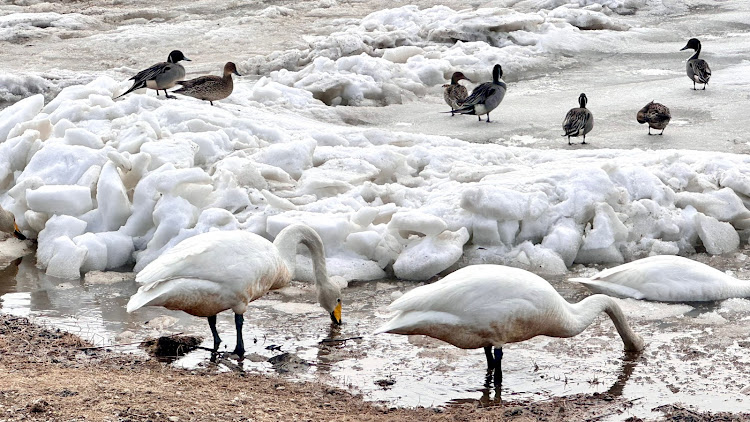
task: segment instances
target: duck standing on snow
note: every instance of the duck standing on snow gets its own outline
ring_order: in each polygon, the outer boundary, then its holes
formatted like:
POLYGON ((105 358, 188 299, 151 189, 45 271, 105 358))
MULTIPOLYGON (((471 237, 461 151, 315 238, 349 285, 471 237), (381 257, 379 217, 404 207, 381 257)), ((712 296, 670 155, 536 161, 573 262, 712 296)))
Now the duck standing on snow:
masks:
POLYGON ((658 255, 637 260, 605 270, 589 278, 571 278, 570 281, 581 283, 593 292, 621 298, 630 298, 656 301, 679 302, 714 301, 735 297, 750 297, 750 281, 739 280, 723 272, 701 263, 684 257, 665 255, 658 255))
POLYGON ((13 234, 17 238, 21 240, 26 240, 26 238, 20 231, 15 221, 14 215, 10 212, 0 207, 0 231, 6 233, 13 234))
POLYGON ((452 109, 451 113, 452 117, 454 114, 453 110, 458 109, 460 104, 467 98, 468 94, 466 87, 457 83, 461 80, 466 80, 472 82, 461 72, 454 72, 451 78, 451 83, 443 85, 444 91, 444 100, 452 109))
POLYGON ((497 265, 473 265, 457 270, 439 281, 413 289, 394 301, 388 308, 398 313, 374 332, 410 335, 421 334, 441 340, 463 349, 484 348, 489 372, 494 371, 501 376, 500 366, 503 353, 502 348, 505 344, 524 341, 540 335, 565 338, 577 335, 590 325, 600 312, 604 311, 610 316, 628 351, 640 351, 643 347, 643 341, 630 327, 616 302, 606 295, 592 295, 575 304, 571 304, 564 300, 548 282, 535 274, 521 269, 497 265))
POLYGON ((470 96, 463 101, 459 103, 460 108, 451 110, 451 113, 477 115, 480 121, 483 114, 487 114, 487 123, 491 122, 489 113, 497 107, 502 101, 507 89, 507 85, 501 79, 503 72, 501 66, 497 63, 493 69, 493 81, 483 83, 474 88, 470 96))
POLYGON ((586 108, 587 100, 585 93, 581 93, 579 97, 579 108, 572 108, 566 115, 562 126, 565 133, 563 136, 567 136, 569 145, 571 145, 570 140, 570 136, 577 137, 583 135, 583 140, 582 144, 586 144, 585 139, 586 134, 590 132, 593 128, 594 122, 592 113, 586 108))
POLYGON ((683 47, 680 51, 688 49, 694 49, 695 53, 687 60, 686 67, 687 76, 694 82, 694 90, 696 90, 696 83, 704 83, 703 90, 705 90, 711 76, 711 71, 708 64, 705 60, 698 58, 701 50, 701 44, 699 40, 695 38, 691 38, 685 47, 683 47))
POLYGON ((232 74, 240 76, 233 62, 227 62, 224 67, 222 77, 211 75, 202 76, 189 80, 176 82, 182 87, 173 92, 199 99, 209 101, 212 106, 214 102, 228 97, 233 92, 233 85, 232 74))
POLYGON ((126 312, 132 312, 144 306, 161 306, 173 310, 181 310, 195 316, 207 317, 214 341, 214 351, 218 350, 221 340, 216 329, 216 314, 230 308, 235 314, 237 344, 234 353, 242 357, 245 351, 242 336, 242 327, 248 303, 261 297, 268 291, 286 286, 291 279, 294 269, 298 244, 303 244, 311 251, 318 301, 329 314, 334 324, 341 324, 341 309, 340 288, 328 278, 323 244, 317 233, 306 225, 296 224, 283 229, 272 243, 260 236, 246 231, 213 231, 200 234, 184 240, 147 265, 136 277, 136 281, 144 285, 129 299, 126 312))
POLYGON ((167 62, 161 62, 153 65, 147 69, 141 71, 131 78, 134 82, 130 89, 115 98, 119 98, 135 90, 143 88, 149 88, 157 91, 157 97, 159 94, 159 90, 164 90, 165 94, 167 98, 176 98, 167 93, 166 89, 174 87, 177 82, 185 77, 185 69, 179 62, 184 60, 192 61, 184 56, 182 52, 178 50, 174 50, 169 54, 167 62))
POLYGON ((648 123, 649 129, 648 135, 652 135, 650 131, 652 128, 662 131, 657 135, 662 135, 665 128, 668 124, 671 118, 670 110, 662 104, 651 101, 637 113, 637 121, 641 124, 648 123))

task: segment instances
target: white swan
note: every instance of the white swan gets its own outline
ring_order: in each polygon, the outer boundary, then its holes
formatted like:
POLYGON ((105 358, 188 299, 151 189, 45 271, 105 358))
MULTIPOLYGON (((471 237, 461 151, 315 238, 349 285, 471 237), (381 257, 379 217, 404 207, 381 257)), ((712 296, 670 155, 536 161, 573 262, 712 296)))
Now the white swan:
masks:
POLYGON ((26 238, 20 231, 15 221, 14 215, 10 212, 0 207, 0 231, 6 233, 13 234, 17 238, 21 240, 26 240, 26 238))
POLYGON ((660 301, 713 301, 736 297, 750 297, 750 281, 739 280, 723 272, 701 263, 684 257, 665 255, 658 255, 637 260, 602 271, 591 278, 570 278, 569 280, 583 284, 593 292, 623 298, 630 298, 660 301))
POLYGON ((244 354, 244 343, 242 339, 243 315, 247 308, 248 303, 264 295, 267 291, 285 286, 291 279, 295 263, 297 245, 302 243, 310 250, 314 269, 318 302, 330 315, 333 323, 341 324, 341 303, 339 286, 329 280, 326 270, 324 247, 318 234, 307 225, 295 224, 286 228, 279 233, 273 243, 258 235, 244 231, 213 231, 197 235, 181 242, 147 265, 135 278, 138 283, 144 284, 130 299, 127 305, 127 312, 132 312, 144 306, 162 306, 168 309, 184 311, 192 315, 208 318, 214 341, 214 350, 218 349, 221 340, 216 329, 216 314, 228 309, 234 311, 237 334, 237 345, 234 351, 241 358, 244 354))
POLYGON ((604 295, 593 295, 575 304, 571 304, 564 300, 548 282, 537 275, 521 269, 497 265, 473 265, 456 271, 435 283, 415 288, 393 302, 388 308, 398 312, 393 318, 374 332, 410 335, 419 334, 439 339, 463 349, 484 348, 489 370, 499 371, 502 357, 502 346, 508 343, 520 342, 541 335, 556 337, 573 337, 590 325, 598 314, 604 310, 614 322, 627 351, 640 351, 643 347, 643 341, 628 325, 619 307, 612 298, 604 295), (491 350, 494 345, 494 358, 491 350))

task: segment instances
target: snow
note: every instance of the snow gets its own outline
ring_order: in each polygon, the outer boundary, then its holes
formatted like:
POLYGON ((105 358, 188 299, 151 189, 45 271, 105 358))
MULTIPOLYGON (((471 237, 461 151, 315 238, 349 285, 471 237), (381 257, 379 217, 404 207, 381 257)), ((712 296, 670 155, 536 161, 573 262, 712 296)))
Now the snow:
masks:
MULTIPOLYGON (((165 56, 111 65, 107 72, 25 69, 1 75, 9 87, 0 100, 13 103, 0 111, 0 205, 14 213, 23 233, 39 240, 38 263, 51 275, 76 279, 85 273, 131 266, 137 271, 183 239, 211 230, 249 230, 271 239, 287 225, 301 221, 316 229, 325 243, 330 273, 348 280, 373 280, 389 276, 422 281, 460 265, 491 262, 517 266, 545 274, 563 274, 570 265, 619 263, 653 254, 732 253, 750 236, 750 212, 746 206, 750 190, 750 162, 741 133, 724 124, 750 106, 737 88, 750 85, 740 51, 750 40, 737 34, 739 48, 705 36, 706 56, 719 69, 706 92, 693 93, 683 73, 685 34, 669 35, 665 29, 648 27, 666 9, 673 19, 685 11, 685 1, 668 5, 636 0, 528 0, 462 9, 459 4, 397 6, 339 20, 284 49, 234 58, 247 78, 236 78, 233 95, 213 106, 185 99, 167 100, 145 90, 114 100, 130 83, 126 77, 165 56), (493 125, 444 114, 441 86, 454 70, 462 70, 475 84, 488 80, 494 63, 502 63, 509 90, 493 125), (589 146, 568 146, 560 140, 559 121, 584 88, 598 122, 589 146), (647 137, 634 122, 635 111, 651 99, 637 93, 645 88, 666 99, 675 116, 664 137, 647 137), (660 56, 623 65, 610 75, 590 75, 582 66, 603 57, 634 53, 660 56), (625 75, 637 75, 644 80, 611 86, 625 75), (735 108, 716 100, 729 94, 735 108)), ((18 32, 40 41, 76 33, 105 60, 112 60, 106 47, 119 40, 140 59, 144 54, 136 41, 156 39, 161 19, 174 19, 166 33, 183 30, 205 52, 201 30, 216 50, 216 40, 237 43, 230 31, 263 19, 279 22, 312 11, 303 5, 256 8, 239 22, 224 18, 220 29, 176 15, 152 10, 100 17, 35 9, 35 13, 12 10, 0 20, 0 40, 18 32)), ((188 73, 217 68, 186 48, 188 73)), ((310 269, 298 268, 298 278, 310 279, 310 269)), ((340 6, 335 2, 317 2, 326 10, 340 6)), ((65 57, 55 63, 73 67, 65 57)))

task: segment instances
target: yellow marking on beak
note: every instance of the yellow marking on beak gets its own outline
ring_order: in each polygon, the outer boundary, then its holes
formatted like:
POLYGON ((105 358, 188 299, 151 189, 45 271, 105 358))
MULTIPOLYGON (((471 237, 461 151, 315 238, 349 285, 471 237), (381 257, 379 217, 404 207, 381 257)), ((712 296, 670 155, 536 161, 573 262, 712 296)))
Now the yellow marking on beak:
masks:
POLYGON ((342 307, 341 302, 339 302, 333 312, 333 315, 336 320, 337 324, 341 324, 342 320, 341 317, 342 311, 342 307))

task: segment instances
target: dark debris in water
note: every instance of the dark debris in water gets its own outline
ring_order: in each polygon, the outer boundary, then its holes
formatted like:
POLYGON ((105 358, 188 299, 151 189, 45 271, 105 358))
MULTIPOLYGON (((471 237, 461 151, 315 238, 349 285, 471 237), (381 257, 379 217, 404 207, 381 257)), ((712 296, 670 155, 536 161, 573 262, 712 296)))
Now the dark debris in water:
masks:
POLYGON ((291 353, 283 353, 269 358, 268 361, 278 373, 295 372, 309 368, 310 364, 296 355, 291 353))
POLYGON ((141 347, 152 356, 163 359, 171 359, 182 356, 196 349, 201 343, 203 339, 199 337, 186 335, 178 335, 176 336, 164 336, 154 339, 148 339, 141 343, 141 347))
MULTIPOLYGON (((684 408, 678 404, 668 404, 653 408, 652 411, 662 412, 664 415, 660 420, 671 422, 719 422, 750 421, 750 414, 742 414, 722 412, 713 413, 705 412, 700 412, 684 408)), ((632 419, 631 422, 637 422, 641 419, 632 419)))

